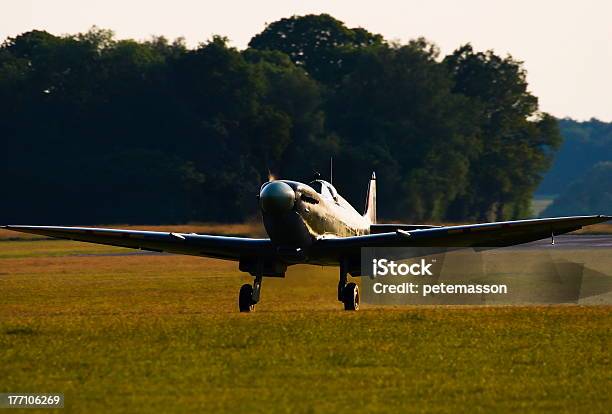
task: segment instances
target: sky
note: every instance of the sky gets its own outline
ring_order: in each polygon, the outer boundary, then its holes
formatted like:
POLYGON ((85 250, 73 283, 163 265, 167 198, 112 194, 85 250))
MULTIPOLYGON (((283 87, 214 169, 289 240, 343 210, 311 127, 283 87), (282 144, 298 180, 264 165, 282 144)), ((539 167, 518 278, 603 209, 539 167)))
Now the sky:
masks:
POLYGON ((191 47, 205 41, 215 34, 227 36, 235 48, 244 49, 252 36, 262 31, 266 24, 284 17, 314 13, 328 13, 352 27, 360 27, 383 35, 386 39, 404 42, 422 36, 438 45, 444 55, 469 42, 478 50, 492 50, 501 55, 509 54, 524 62, 531 91, 539 98, 540 109, 556 116, 585 120, 595 117, 604 121, 612 122, 612 0, 508 0, 504 2, 492 0, 379 0, 373 1, 351 0, 324 1, 264 0, 253 1, 157 0, 3 0, 0 15, 0 41, 33 29, 44 30, 57 35, 84 32, 94 25, 115 31, 117 38, 147 39, 154 35, 163 35, 170 39, 183 36, 191 47))

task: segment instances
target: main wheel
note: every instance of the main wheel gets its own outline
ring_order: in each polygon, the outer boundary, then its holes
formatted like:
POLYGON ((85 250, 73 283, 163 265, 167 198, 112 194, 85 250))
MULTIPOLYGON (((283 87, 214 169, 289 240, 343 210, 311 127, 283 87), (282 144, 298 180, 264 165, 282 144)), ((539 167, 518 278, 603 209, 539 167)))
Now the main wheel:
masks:
POLYGON ((359 309, 359 302, 360 300, 359 295, 359 291, 358 286, 354 283, 348 283, 343 290, 343 301, 345 310, 352 310, 354 311, 359 309))
POLYGON ((253 286, 249 284, 245 284, 240 288, 239 299, 239 308, 240 312, 249 312, 254 310, 254 304, 252 300, 253 286))

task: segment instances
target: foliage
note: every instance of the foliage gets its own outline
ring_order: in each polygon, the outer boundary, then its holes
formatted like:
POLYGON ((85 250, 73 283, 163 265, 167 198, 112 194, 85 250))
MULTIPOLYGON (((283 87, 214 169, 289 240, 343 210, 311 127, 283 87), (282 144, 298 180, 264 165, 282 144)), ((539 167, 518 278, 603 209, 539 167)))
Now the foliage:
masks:
POLYGON ((566 190, 557 197, 554 201, 543 213, 545 215, 560 216, 572 214, 581 214, 585 215, 594 214, 612 214, 612 161, 597 163, 582 176, 568 185, 566 190))
POLYGON ((565 140, 556 155, 551 169, 547 172, 536 192, 545 195, 555 195, 565 192, 568 185, 585 174, 585 172, 599 162, 606 161, 612 161, 612 123, 607 123, 594 119, 582 122, 569 119, 562 119, 558 121, 561 134, 565 140))
POLYGON ((380 179, 379 211, 386 219, 425 220, 512 218, 527 215, 529 200, 560 141, 555 119, 537 111, 537 99, 528 92, 525 72, 520 62, 488 52, 475 52, 469 44, 442 58, 434 44, 420 38, 403 45, 387 42, 379 35, 358 27, 351 29, 329 15, 295 16, 275 22, 253 38, 248 49, 239 52, 219 35, 191 50, 179 39, 171 42, 161 36, 146 41, 116 40, 112 32, 94 27, 87 33, 60 37, 36 30, 6 40, 0 48, 0 132, 4 156, 0 168, 1 186, 10 197, 0 205, 1 221, 39 223, 183 222, 193 220, 238 221, 258 213, 255 195, 270 171, 281 177, 309 181, 314 170, 326 171, 330 155, 336 160, 335 186, 360 208, 370 172, 376 170, 380 179))
POLYGON ((263 32, 253 37, 249 44, 250 48, 280 51, 288 55, 295 64, 305 68, 308 73, 316 79, 325 83, 339 79, 342 74, 346 72, 346 56, 348 51, 355 49, 362 49, 374 45, 379 45, 383 43, 383 39, 381 35, 371 33, 361 28, 349 29, 340 21, 327 14, 296 16, 281 19, 267 26, 263 32))

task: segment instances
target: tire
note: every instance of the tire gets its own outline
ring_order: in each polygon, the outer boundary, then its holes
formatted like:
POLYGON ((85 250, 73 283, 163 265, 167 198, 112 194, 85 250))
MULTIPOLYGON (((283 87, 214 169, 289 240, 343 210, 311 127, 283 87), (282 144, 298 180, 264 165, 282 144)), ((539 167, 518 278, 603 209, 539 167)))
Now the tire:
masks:
POLYGON ((245 284, 240 288, 239 299, 239 308, 240 312, 250 312, 254 310, 254 303, 252 302, 253 286, 249 284, 245 284))
POLYGON ((359 305, 360 299, 359 294, 359 290, 358 286, 354 283, 348 283, 345 287, 343 291, 343 297, 344 309, 347 310, 355 311, 359 309, 359 305))

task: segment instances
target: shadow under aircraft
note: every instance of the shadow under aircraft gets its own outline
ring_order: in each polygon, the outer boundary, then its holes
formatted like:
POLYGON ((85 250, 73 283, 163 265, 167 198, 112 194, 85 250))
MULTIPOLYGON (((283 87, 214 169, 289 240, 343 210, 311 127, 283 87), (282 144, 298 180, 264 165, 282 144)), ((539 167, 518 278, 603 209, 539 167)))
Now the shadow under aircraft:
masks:
POLYGON ((237 261, 241 271, 247 272, 255 278, 253 284, 245 284, 240 288, 238 304, 241 312, 250 312, 259 301, 263 277, 284 277, 288 266, 296 264, 309 264, 339 267, 338 298, 346 310, 358 310, 360 301, 358 285, 348 281, 348 275, 361 277, 361 249, 385 247, 433 247, 456 248, 501 247, 529 242, 573 231, 585 226, 607 221, 612 217, 600 215, 535 219, 452 226, 400 224, 378 224, 376 220, 376 177, 373 173, 368 188, 364 212, 360 214, 341 196, 330 182, 318 178, 308 184, 289 180, 272 180, 263 184, 258 195, 264 226, 269 237, 263 239, 168 232, 138 231, 114 229, 70 227, 14 225, 0 226, 11 230, 79 241, 161 252, 209 257, 237 261))

